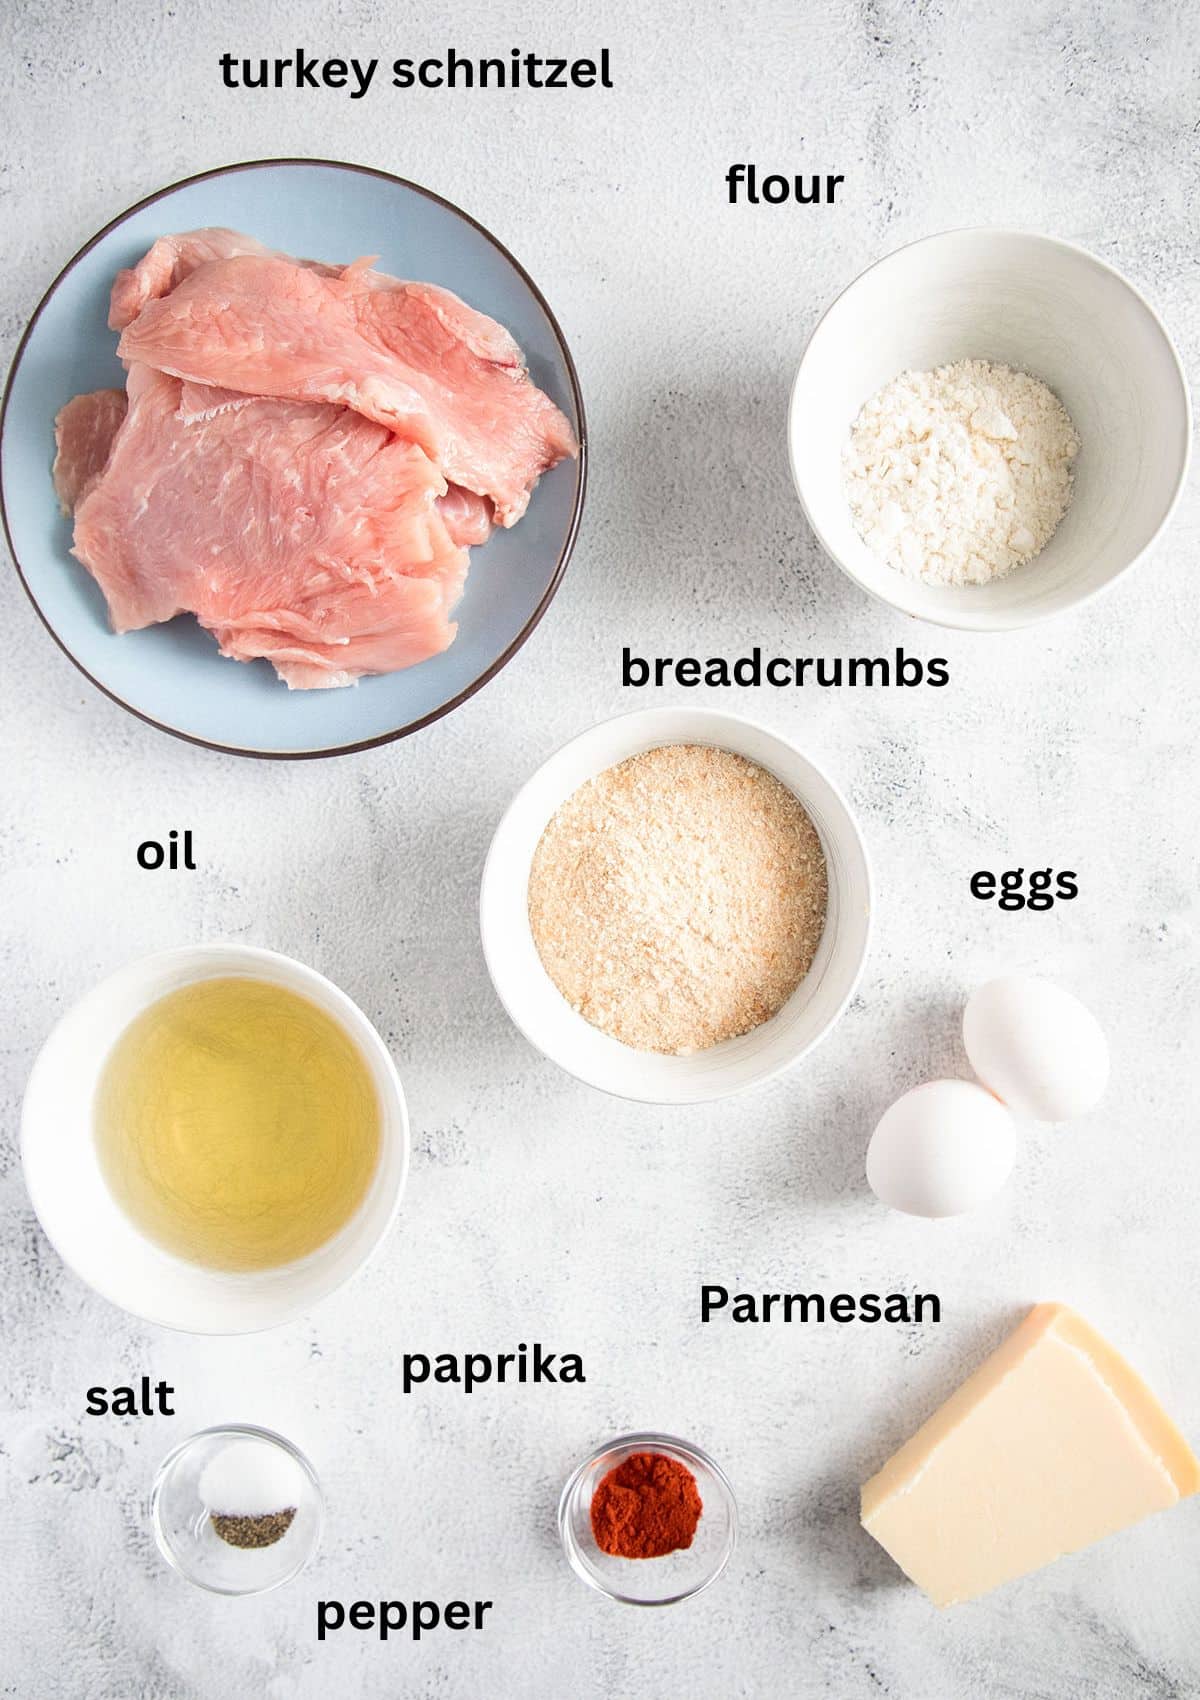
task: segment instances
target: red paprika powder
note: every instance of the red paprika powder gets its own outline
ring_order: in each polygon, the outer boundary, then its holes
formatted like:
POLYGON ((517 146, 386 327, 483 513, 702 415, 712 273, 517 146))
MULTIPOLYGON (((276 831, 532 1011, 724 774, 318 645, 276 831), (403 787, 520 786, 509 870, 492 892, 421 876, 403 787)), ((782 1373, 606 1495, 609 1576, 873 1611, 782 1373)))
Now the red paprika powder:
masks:
POLYGON ((694 1476, 684 1465, 660 1453, 640 1452, 632 1454, 604 1475, 594 1492, 591 1503, 591 1527, 598 1547, 609 1555, 630 1558, 654 1558, 691 1546, 703 1507, 694 1476))

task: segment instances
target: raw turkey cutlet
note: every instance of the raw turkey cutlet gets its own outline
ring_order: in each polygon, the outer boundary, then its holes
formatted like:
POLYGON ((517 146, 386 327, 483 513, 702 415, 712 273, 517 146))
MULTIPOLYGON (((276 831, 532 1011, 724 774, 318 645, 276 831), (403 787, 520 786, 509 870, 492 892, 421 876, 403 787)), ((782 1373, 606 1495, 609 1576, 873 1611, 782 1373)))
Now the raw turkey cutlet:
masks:
POLYGON ((56 419, 56 455, 53 472, 55 487, 64 514, 69 516, 104 471, 116 434, 126 414, 127 400, 125 390, 105 389, 76 396, 59 413, 56 419))
POLYGON ((562 413, 528 378, 521 351, 505 329, 436 286, 393 280, 361 260, 332 274, 277 255, 239 254, 201 265, 161 299, 149 301, 121 336, 118 355, 197 382, 288 399, 339 403, 419 443, 443 469, 448 480, 493 502, 498 523, 509 526, 521 517, 538 476, 574 450, 573 435, 562 413))
POLYGON ((78 395, 57 416, 54 479, 60 502, 75 518, 73 552, 101 586, 115 632, 126 632, 192 612, 231 659, 267 658, 291 689, 338 686, 414 664, 446 649, 456 634, 450 614, 465 584, 469 548, 520 519, 540 474, 578 450, 569 422, 528 377, 521 352, 507 331, 442 288, 392 279, 361 260, 345 267, 289 259, 236 232, 216 228, 162 237, 114 282, 109 314, 128 373, 126 389, 78 395))
POLYGON ((119 272, 112 286, 108 324, 111 329, 121 331, 131 324, 148 302, 165 296, 202 264, 240 254, 265 254, 271 251, 254 239, 225 228, 216 227, 159 238, 135 267, 119 272))
POLYGON ((75 553, 89 568, 105 595, 115 631, 128 632, 190 612, 215 636, 223 653, 241 661, 265 656, 292 687, 339 686, 366 672, 393 671, 446 649, 456 630, 447 617, 466 579, 467 554, 453 544, 437 506, 446 482, 420 448, 340 407, 254 398, 186 424, 180 417, 180 380, 137 364, 128 373, 128 413, 112 447, 104 475, 85 494, 75 511, 75 553))

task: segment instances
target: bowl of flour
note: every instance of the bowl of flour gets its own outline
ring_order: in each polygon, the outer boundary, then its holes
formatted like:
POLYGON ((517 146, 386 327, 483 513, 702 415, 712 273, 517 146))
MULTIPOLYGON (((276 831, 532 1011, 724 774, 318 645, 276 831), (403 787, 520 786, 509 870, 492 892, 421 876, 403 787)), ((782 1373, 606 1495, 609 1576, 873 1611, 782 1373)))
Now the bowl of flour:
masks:
POLYGON ((949 627, 997 631, 1026 626, 1078 605, 1106 588, 1147 553, 1169 520, 1185 482, 1192 423, 1186 382, 1172 340, 1147 301, 1113 269, 1077 246, 1033 233, 977 229, 933 235, 899 250, 864 272, 830 307, 811 336, 792 389, 788 440, 793 476, 805 515, 828 555, 866 591, 906 613, 949 627))

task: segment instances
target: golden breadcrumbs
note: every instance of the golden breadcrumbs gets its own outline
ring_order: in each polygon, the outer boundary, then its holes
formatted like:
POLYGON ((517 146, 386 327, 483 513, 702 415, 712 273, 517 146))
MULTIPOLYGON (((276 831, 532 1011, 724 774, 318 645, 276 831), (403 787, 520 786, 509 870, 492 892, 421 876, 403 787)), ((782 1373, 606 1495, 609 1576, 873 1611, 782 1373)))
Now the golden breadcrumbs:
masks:
POLYGON ((578 789, 549 821, 533 858, 528 893, 531 929, 541 960, 560 993, 593 1025, 638 1050, 683 1055, 748 1032, 775 1014, 807 974, 818 946, 827 914, 827 871, 817 829, 796 797, 766 769, 730 751, 697 744, 653 748, 601 773, 578 789))

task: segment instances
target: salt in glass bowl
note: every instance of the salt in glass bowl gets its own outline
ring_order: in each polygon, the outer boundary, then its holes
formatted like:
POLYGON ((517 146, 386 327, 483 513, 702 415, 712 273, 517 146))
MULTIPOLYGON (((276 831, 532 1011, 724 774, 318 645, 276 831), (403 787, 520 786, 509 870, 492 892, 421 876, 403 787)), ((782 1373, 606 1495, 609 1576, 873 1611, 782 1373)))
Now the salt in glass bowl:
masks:
POLYGON ((226 1425, 199 1431, 170 1452, 160 1466, 152 1489, 151 1514, 156 1543, 165 1559, 190 1582, 211 1592, 234 1597, 258 1594, 278 1588, 295 1577, 314 1555, 321 1539, 325 1504, 317 1476, 304 1454, 277 1433, 250 1425, 226 1425), (210 1515, 213 1510, 236 1511, 236 1507, 210 1507, 200 1493, 201 1476, 212 1461, 228 1445, 249 1440, 280 1451, 292 1462, 299 1486, 294 1518, 285 1533, 270 1546, 248 1548, 231 1545, 215 1532, 210 1515))
POLYGON ((663 1434, 650 1432, 625 1435, 598 1448, 577 1467, 563 1489, 558 1508, 558 1526, 564 1553, 577 1576, 595 1590, 620 1603, 642 1606, 667 1606, 693 1597, 710 1587, 725 1570, 736 1545, 738 1526, 736 1503, 730 1484, 718 1465, 695 1445, 663 1434), (642 1559, 618 1557, 603 1552, 596 1543, 591 1526, 591 1499, 603 1476, 638 1451, 661 1454, 685 1466, 694 1475, 704 1508, 691 1547, 661 1557, 642 1559))

